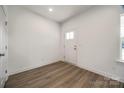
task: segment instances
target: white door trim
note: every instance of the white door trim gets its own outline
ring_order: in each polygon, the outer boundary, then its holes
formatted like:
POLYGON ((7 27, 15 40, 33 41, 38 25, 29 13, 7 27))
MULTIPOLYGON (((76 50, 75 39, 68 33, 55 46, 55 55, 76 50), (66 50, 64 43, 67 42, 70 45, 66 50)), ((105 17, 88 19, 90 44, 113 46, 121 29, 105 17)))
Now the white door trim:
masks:
MULTIPOLYGON (((68 29, 70 30, 65 30, 63 34, 64 36, 63 35, 64 39, 64 61, 67 62, 65 58, 66 57, 66 53, 65 48, 66 47, 65 42, 66 38, 65 40, 66 36, 65 38, 65 33, 72 32, 76 33, 74 34, 74 38, 76 38, 75 42, 76 46, 76 57, 75 55, 76 59, 76 62, 70 64, 76 65, 78 62, 78 31, 75 29, 68 29)), ((70 63, 69 61, 68 63, 70 63)))

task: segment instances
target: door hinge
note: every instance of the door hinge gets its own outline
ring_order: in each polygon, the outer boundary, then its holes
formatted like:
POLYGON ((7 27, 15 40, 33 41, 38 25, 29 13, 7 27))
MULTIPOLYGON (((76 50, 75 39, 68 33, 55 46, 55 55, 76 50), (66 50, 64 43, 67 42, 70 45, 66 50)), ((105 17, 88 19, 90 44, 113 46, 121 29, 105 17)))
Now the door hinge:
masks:
POLYGON ((5 26, 7 26, 8 22, 6 20, 5 22, 5 26))
POLYGON ((6 75, 7 74, 7 70, 5 70, 6 75))
POLYGON ((6 51, 7 49, 7 44, 5 47, 6 51))

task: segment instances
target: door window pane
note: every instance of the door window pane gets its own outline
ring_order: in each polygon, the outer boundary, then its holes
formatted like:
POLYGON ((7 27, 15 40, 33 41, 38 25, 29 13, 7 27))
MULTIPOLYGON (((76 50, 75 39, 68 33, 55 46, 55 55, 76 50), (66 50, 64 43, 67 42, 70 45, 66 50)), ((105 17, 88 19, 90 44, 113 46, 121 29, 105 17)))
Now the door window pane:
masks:
POLYGON ((70 40, 69 33, 66 33, 65 37, 68 41, 69 38, 70 40))
POLYGON ((67 32, 65 35, 65 39, 69 40, 70 39, 74 39, 74 32, 67 32))
POLYGON ((74 39, 74 32, 70 32, 70 39, 74 39))

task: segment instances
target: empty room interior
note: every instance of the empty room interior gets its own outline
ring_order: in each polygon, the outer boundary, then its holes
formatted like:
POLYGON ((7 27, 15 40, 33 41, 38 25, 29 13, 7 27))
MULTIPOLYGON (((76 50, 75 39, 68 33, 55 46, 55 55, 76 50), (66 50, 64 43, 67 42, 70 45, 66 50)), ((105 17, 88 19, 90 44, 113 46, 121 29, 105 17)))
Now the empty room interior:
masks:
POLYGON ((124 5, 5 5, 1 5, 0 8, 0 87, 3 88, 123 88, 124 86, 124 5))

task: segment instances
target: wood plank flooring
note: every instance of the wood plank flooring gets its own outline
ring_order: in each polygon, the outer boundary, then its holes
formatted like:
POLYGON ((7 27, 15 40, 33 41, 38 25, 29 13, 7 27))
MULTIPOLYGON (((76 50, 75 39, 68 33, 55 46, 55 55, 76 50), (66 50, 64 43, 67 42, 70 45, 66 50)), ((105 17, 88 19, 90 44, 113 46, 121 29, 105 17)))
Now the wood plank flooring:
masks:
POLYGON ((77 67, 67 63, 63 62, 58 62, 45 66, 34 69, 20 73, 10 76, 7 82, 6 83, 5 87, 8 88, 118 88, 123 87, 123 83, 113 80, 107 78, 94 73, 77 67))

